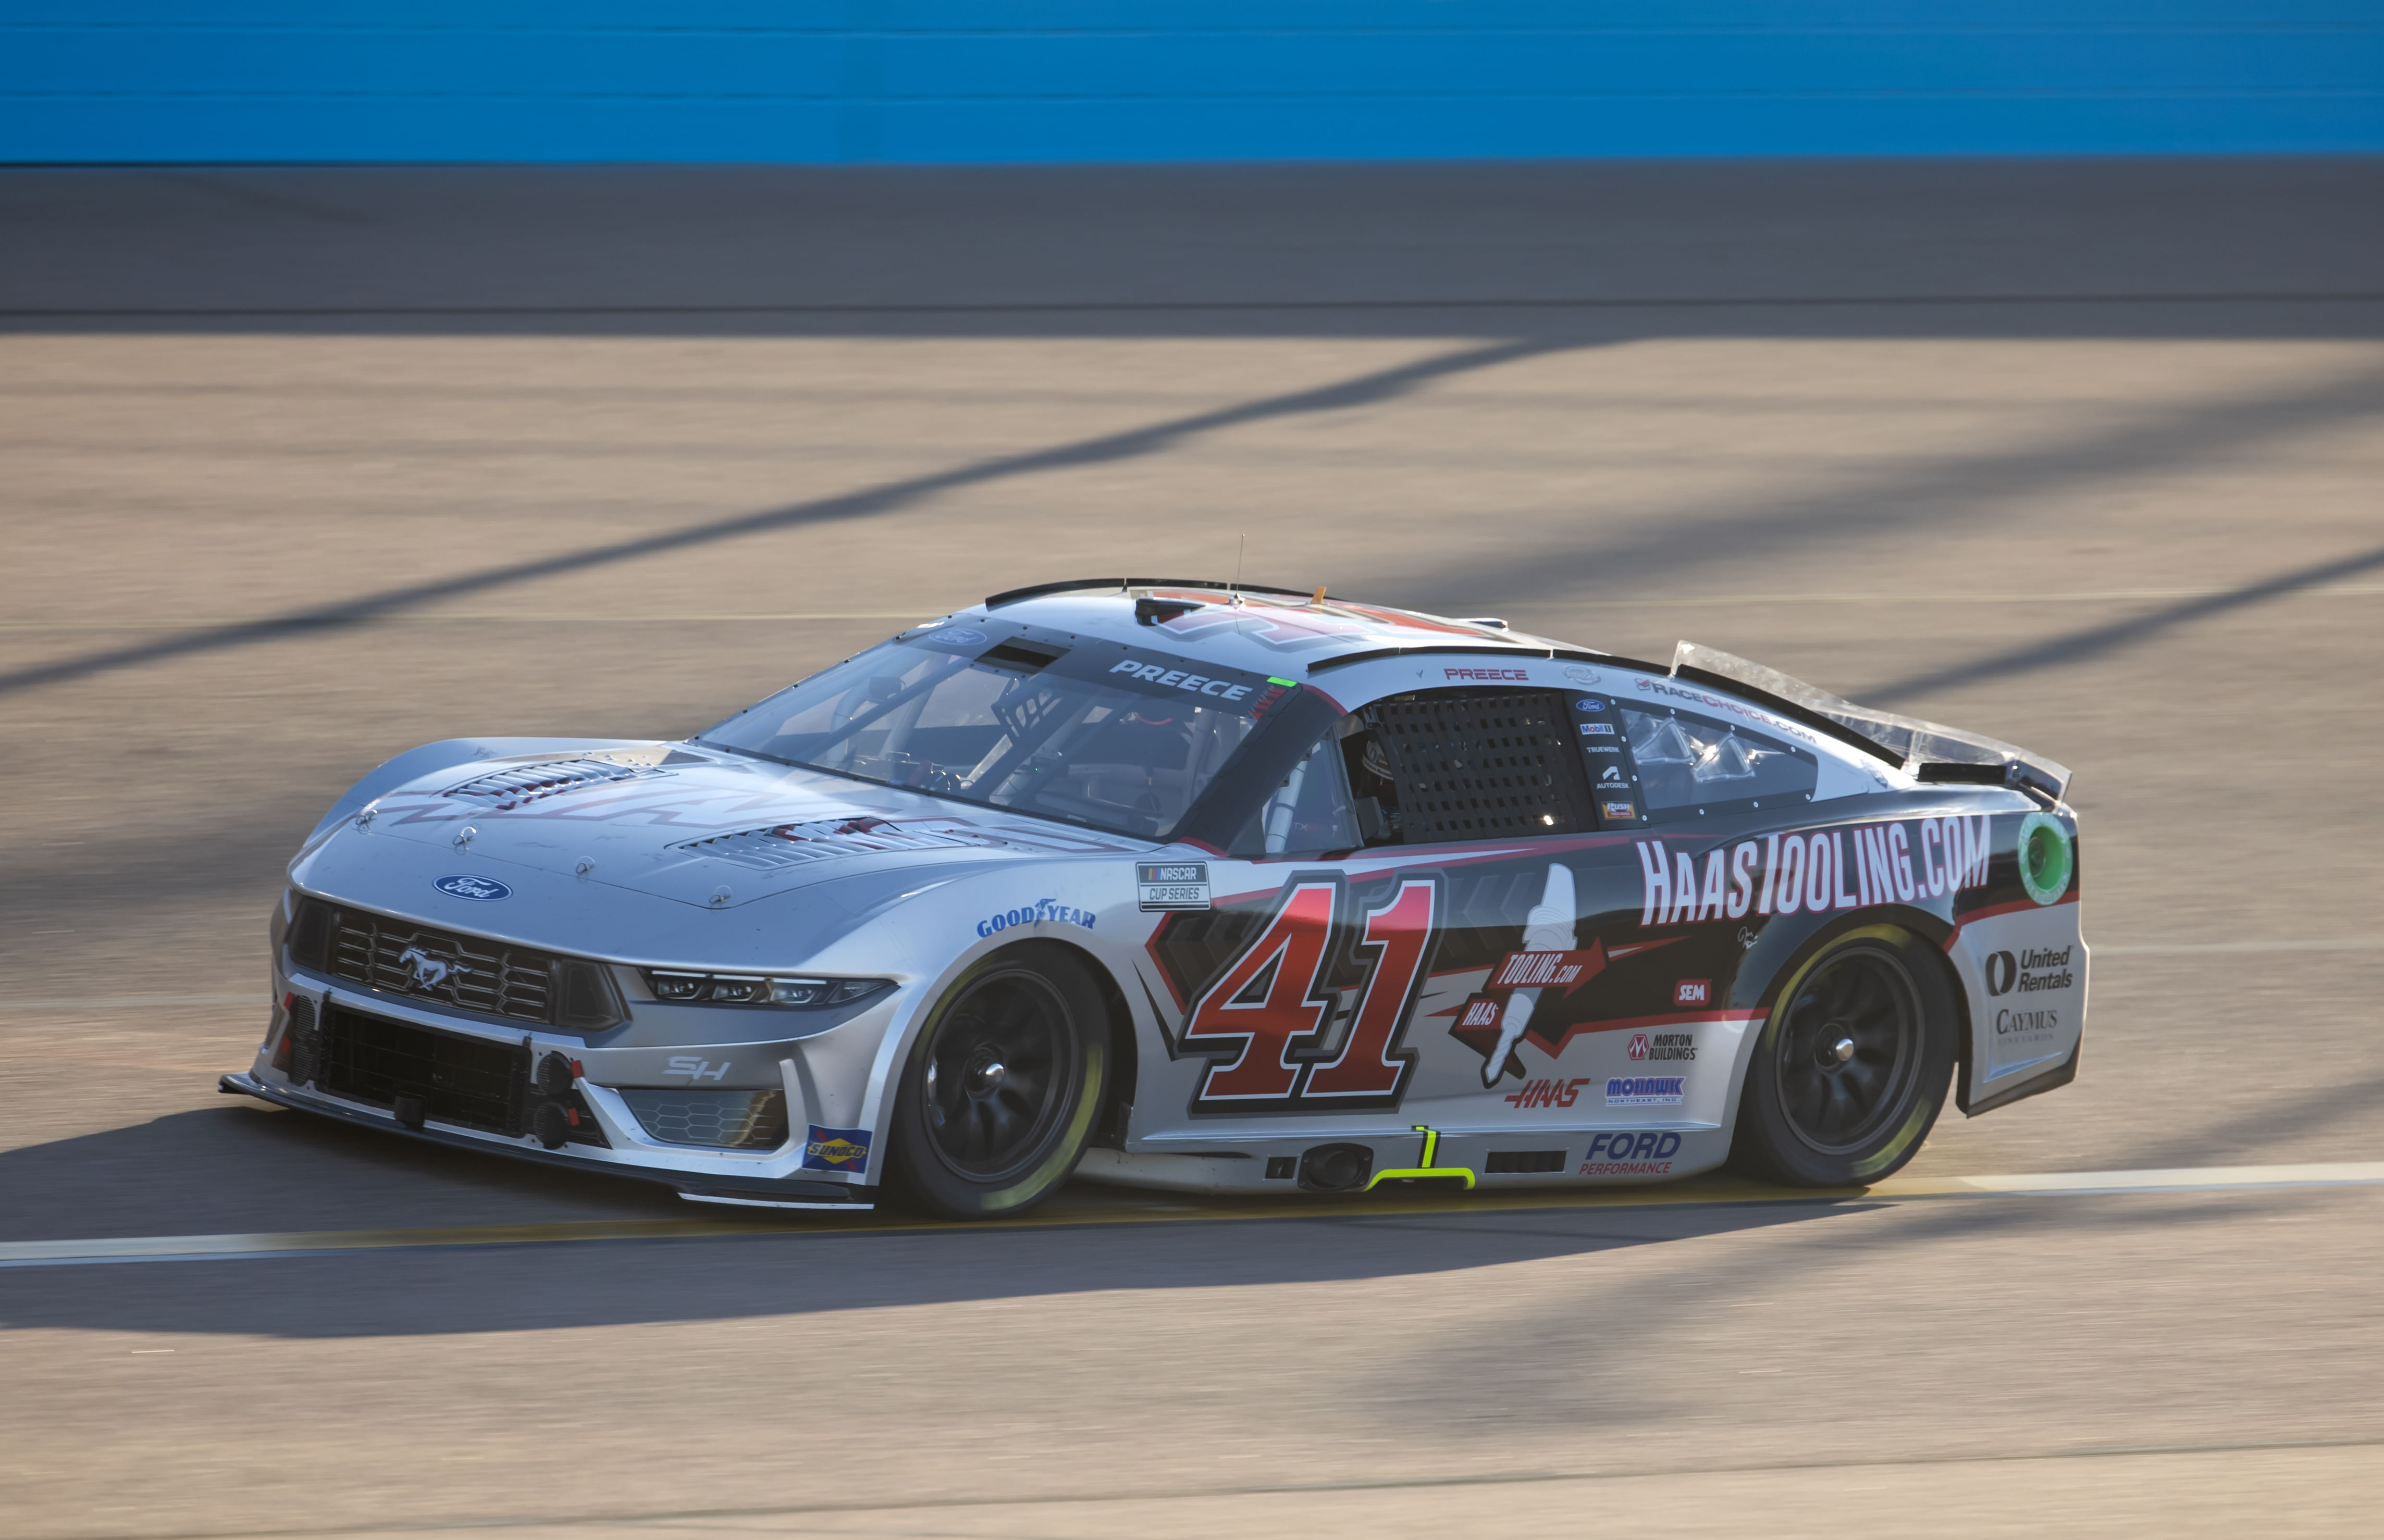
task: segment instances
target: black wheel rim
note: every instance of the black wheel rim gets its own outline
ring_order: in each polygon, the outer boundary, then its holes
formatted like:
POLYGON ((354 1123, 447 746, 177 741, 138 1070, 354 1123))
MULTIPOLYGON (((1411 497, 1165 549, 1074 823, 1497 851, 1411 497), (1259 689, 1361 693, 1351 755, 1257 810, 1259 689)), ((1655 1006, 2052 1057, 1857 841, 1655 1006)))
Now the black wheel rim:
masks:
POLYGON ((933 1033, 919 1086, 928 1138, 948 1168, 974 1182, 999 1182, 1029 1170, 1042 1155, 1073 1098, 1076 1074, 1073 1025, 1063 998, 1041 976, 1019 970, 980 978, 944 1015, 933 1033))
POLYGON ((1902 962, 1884 950, 1860 946, 1827 958, 1803 979, 1786 1008, 1777 1043, 1777 1088, 1781 1109, 1796 1137, 1819 1152, 1837 1155, 1863 1149, 1904 1113, 1916 1077, 1921 1033, 1917 990, 1902 962))

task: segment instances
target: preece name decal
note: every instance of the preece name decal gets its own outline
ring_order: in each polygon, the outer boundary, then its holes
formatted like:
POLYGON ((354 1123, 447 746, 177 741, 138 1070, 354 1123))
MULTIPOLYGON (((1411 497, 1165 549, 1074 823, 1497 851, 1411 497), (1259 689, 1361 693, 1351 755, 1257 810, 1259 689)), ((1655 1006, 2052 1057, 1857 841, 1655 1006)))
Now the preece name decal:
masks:
POLYGON ((1039 900, 1032 908, 1017 908, 995 914, 976 924, 976 934, 983 938, 1011 928, 1049 922, 1075 925, 1089 930, 1095 927, 1097 916, 1093 912, 1057 903, 1053 899, 1039 900))
POLYGON ((2066 947, 2058 949, 2030 949, 2017 955, 2005 950, 1989 955, 1985 969, 1987 993, 1991 996, 2002 996, 2017 989, 2022 993, 2072 987, 2075 978, 2068 966, 2074 948, 2066 947))
POLYGON ((1643 925, 1766 914, 1864 907, 1893 900, 1910 902, 1986 885, 1991 847, 1991 817, 1983 814, 1866 826, 1804 836, 1777 834, 1707 852, 1701 876, 1695 857, 1685 851, 1668 853, 1662 840, 1635 842, 1643 870, 1643 925))
POLYGON ((1666 1175, 1682 1140, 1680 1133, 1671 1131, 1621 1131, 1594 1135, 1578 1174, 1584 1175, 1666 1175))
POLYGON ((1129 659, 1113 665, 1110 674, 1129 673, 1141 681, 1237 702, 1248 696, 1253 687, 1234 684, 1227 680, 1214 679, 1179 670, 1169 670, 1161 665, 1141 664, 1129 659))
POLYGON ((1444 674, 1446 678, 1479 681, 1526 681, 1530 676, 1523 669, 1464 667, 1445 667, 1444 674))

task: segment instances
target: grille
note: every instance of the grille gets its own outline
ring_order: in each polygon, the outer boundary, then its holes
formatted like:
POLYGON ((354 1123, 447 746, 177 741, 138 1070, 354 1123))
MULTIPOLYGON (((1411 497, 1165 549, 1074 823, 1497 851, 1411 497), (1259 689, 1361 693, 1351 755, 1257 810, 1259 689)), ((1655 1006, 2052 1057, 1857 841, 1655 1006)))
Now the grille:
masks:
POLYGON ((391 1107, 400 1096, 420 1099, 428 1120, 519 1137, 531 1068, 528 1044, 506 1045, 430 1030, 336 1007, 325 1013, 321 1062, 315 1078, 325 1091, 362 1102, 391 1107))
POLYGON ((615 991, 602 965, 490 939, 466 936, 306 897, 301 900, 290 937, 293 960, 354 984, 481 1013, 576 1032, 600 1031, 625 1019, 615 991))
POLYGON ((1486 1174, 1559 1173, 1566 1165, 1566 1151, 1562 1149, 1521 1151, 1517 1150, 1488 1152, 1484 1169, 1486 1174))
POLYGON ((442 797, 481 802, 493 811, 507 811, 539 800, 578 789, 659 776, 666 772, 582 757, 508 767, 487 773, 443 790, 442 797))
POLYGON ((700 1090, 674 1087, 654 1089, 623 1088, 616 1090, 649 1136, 659 1142, 725 1149, 775 1149, 785 1143, 788 1132, 783 1090, 700 1090))
POLYGON ((1587 784, 1562 713, 1561 699, 1550 691, 1466 691, 1387 702, 1367 709, 1396 773, 1402 839, 1409 844, 1593 829, 1587 784))

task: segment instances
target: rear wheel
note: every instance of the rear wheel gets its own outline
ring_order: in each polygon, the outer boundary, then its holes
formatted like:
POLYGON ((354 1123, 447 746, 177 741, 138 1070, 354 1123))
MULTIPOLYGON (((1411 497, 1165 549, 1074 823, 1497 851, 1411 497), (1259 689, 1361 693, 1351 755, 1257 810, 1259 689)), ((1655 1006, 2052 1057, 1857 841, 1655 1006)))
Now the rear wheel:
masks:
POLYGON ((1876 1182, 1898 1170, 1918 1151, 1943 1104, 1955 1057, 1957 1011, 1943 965, 1918 938, 1897 926, 1869 926, 1842 937, 1808 959, 1779 996, 1749 1065, 1733 1146, 1732 1163, 1750 1174, 1795 1186, 1839 1186, 1876 1182))
POLYGON ((1032 944, 1008 950, 974 968, 949 989, 914 1045, 902 1079, 893 1126, 889 1181, 910 1204, 947 1217, 971 1219, 1023 1211, 1063 1183, 1082 1154, 1106 1085, 1109 1027, 1099 991, 1082 964, 1058 947, 1032 944))

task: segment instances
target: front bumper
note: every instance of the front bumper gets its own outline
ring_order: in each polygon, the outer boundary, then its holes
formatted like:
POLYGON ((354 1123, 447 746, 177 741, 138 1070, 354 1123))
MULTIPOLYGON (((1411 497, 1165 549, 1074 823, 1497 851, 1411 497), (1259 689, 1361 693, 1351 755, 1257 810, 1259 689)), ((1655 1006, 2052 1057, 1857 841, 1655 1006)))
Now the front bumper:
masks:
POLYGON ((866 1210, 876 1191, 867 1176, 805 1170, 806 1117, 818 1120, 819 1078, 799 1065, 791 1044, 733 1044, 738 1059, 784 1099, 791 1125, 776 1149, 715 1147, 672 1142, 652 1136, 612 1082, 626 1069, 630 1086, 654 1083, 647 1069, 669 1062, 668 1056, 645 1048, 591 1049, 582 1040, 549 1035, 534 1026, 515 1030, 421 1008, 384 993, 351 990, 303 976, 280 976, 275 1020, 249 1071, 222 1076, 219 1089, 365 1127, 567 1169, 627 1177, 669 1187, 694 1201, 866 1210), (417 1098, 404 1086, 356 1084, 290 1062, 292 1038, 302 1022, 324 1043, 333 1016, 434 1040, 483 1062, 513 1057, 523 1070, 559 1056, 586 1075, 570 1077, 570 1091, 540 1092, 517 1074, 503 1114, 490 1112, 490 1096, 442 1094, 425 1086, 417 1098), (581 1127, 592 1114, 597 1132, 563 1140, 534 1136, 528 1113, 547 1095, 566 1097, 581 1127))

